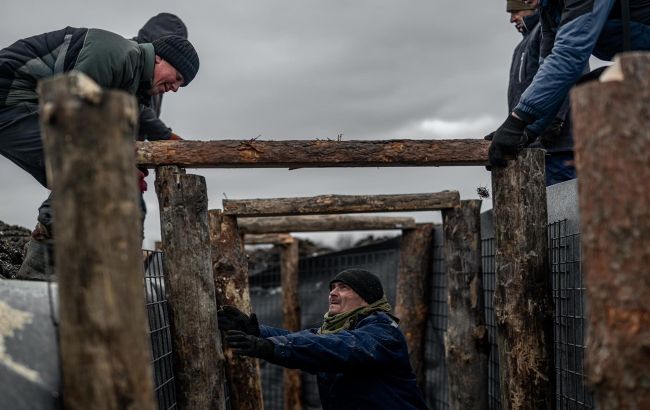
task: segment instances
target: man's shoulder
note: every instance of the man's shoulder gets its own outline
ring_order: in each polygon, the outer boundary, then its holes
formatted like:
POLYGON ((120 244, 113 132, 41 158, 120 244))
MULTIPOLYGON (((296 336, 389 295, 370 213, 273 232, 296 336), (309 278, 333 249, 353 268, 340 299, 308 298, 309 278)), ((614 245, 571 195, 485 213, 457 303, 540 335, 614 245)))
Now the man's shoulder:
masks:
POLYGON ((364 326, 375 324, 378 325, 385 325, 393 327, 398 328, 397 322, 388 314, 380 311, 381 312, 374 312, 368 315, 361 319, 358 323, 357 328, 364 326))

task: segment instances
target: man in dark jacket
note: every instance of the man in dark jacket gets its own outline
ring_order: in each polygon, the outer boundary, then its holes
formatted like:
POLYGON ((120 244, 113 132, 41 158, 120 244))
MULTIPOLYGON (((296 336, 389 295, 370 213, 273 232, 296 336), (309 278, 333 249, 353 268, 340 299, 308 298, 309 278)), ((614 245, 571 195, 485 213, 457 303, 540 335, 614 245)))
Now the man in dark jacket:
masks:
MULTIPOLYGON (((61 73, 76 70, 83 72, 104 88, 120 89, 136 96, 161 94, 168 91, 175 91, 189 84, 198 72, 199 58, 191 43, 182 37, 169 36, 156 40, 152 43, 138 44, 113 33, 98 29, 76 28, 68 27, 63 29, 20 40, 0 51, 0 153, 32 175, 43 187, 48 187, 45 171, 39 121, 37 86, 39 80, 61 73)), ((27 250, 26 261, 30 260, 30 253, 44 254, 44 243, 50 239, 52 234, 52 216, 48 198, 39 209, 38 223, 27 250)), ((45 266, 33 266, 34 279, 46 279, 45 266)), ((43 264, 43 258, 37 258, 36 262, 43 264)))
MULTIPOLYGON (((518 103, 521 96, 532 81, 540 65, 539 58, 542 39, 542 33, 537 10, 540 0, 533 0, 526 4, 523 0, 506 0, 506 10, 510 15, 510 21, 523 36, 522 40, 514 49, 511 65, 508 92, 508 109, 511 113, 518 103)), ((568 98, 549 126, 545 129, 538 129, 543 121, 538 121, 530 126, 530 135, 540 135, 530 146, 543 148, 547 151, 545 160, 546 176, 546 185, 548 186, 575 178, 575 174, 569 105, 568 98)))
POLYGON ((538 122, 537 129, 544 130, 553 120, 567 97, 569 90, 582 75, 592 54, 603 60, 611 60, 615 54, 625 49, 636 50, 650 50, 650 0, 629 0, 629 9, 622 11, 622 3, 618 0, 540 0, 540 10, 543 38, 540 55, 543 62, 533 79, 504 123, 495 131, 489 151, 490 165, 498 167, 505 166, 505 155, 514 154, 531 143, 531 138, 524 132, 529 125, 538 122), (630 35, 625 42, 624 27, 629 28, 630 35), (629 22, 622 18, 629 11, 629 22))
POLYGON ((226 333, 226 344, 238 354, 260 358, 281 366, 300 369, 317 375, 320 398, 324 410, 373 409, 427 409, 426 405, 417 386, 410 363, 404 336, 398 327, 396 318, 390 314, 391 308, 385 297, 381 283, 373 273, 359 269, 349 269, 338 273, 330 283, 329 308, 321 327, 292 333, 282 329, 258 325, 255 315, 248 316, 232 306, 225 306, 218 314, 219 328, 226 333))

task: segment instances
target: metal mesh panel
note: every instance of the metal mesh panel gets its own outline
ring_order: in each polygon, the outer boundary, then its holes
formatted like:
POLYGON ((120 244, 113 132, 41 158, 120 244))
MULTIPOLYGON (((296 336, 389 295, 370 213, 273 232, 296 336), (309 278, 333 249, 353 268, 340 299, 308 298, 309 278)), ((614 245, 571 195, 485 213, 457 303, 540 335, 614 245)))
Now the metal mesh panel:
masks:
MULTIPOLYGON (((395 277, 397 272, 399 256, 396 249, 379 250, 353 253, 336 253, 309 258, 301 259, 299 265, 299 297, 301 313, 301 324, 303 329, 318 327, 322 324, 323 314, 327 311, 328 303, 329 282, 336 273, 347 268, 356 267, 369 270, 376 274, 382 282, 389 302, 394 303, 395 297, 395 277)), ((250 277, 251 299, 252 307, 262 324, 277 327, 282 327, 282 295, 279 265, 277 260, 265 270, 250 277)), ((282 367, 260 361, 262 377, 262 385, 265 409, 270 410, 283 410, 283 400, 282 367)), ((321 409, 315 375, 302 372, 302 403, 304 409, 321 409)))
POLYGON ((585 288, 581 270, 580 237, 579 233, 567 234, 567 220, 562 220, 549 225, 549 255, 552 274, 554 305, 555 303, 554 334, 556 386, 556 408, 561 409, 590 409, 594 408, 592 393, 584 384, 585 318, 585 288))
POLYGON ((486 238, 481 240, 482 270, 482 275, 484 291, 485 307, 485 318, 490 344, 490 354, 488 366, 488 409, 501 410, 500 393, 499 368, 499 358, 496 334, 496 322, 493 301, 496 281, 495 270, 495 242, 494 238, 486 238))
POLYGON ((159 409, 176 409, 175 387, 172 360, 172 349, 168 309, 164 288, 162 260, 163 256, 162 252, 145 251, 145 276, 144 281, 149 329, 153 358, 152 362, 154 373, 155 396, 157 400, 159 409))
POLYGON ((425 353, 426 385, 424 394, 427 404, 433 409, 448 409, 448 387, 444 340, 447 328, 446 270, 444 260, 442 243, 435 242, 433 249, 433 267, 432 278, 430 282, 430 297, 429 316, 427 325, 425 353))

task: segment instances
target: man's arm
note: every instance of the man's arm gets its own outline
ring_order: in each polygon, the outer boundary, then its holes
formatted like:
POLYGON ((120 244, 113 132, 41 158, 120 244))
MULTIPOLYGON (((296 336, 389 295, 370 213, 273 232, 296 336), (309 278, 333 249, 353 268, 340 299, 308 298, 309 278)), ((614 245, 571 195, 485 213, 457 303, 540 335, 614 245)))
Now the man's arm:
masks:
POLYGON ((544 60, 533 80, 522 96, 514 111, 517 116, 529 123, 542 118, 546 123, 538 128, 544 128, 554 117, 571 88, 582 74, 586 66, 615 0, 566 0, 562 15, 551 53, 544 60))
POLYGON ((140 105, 139 128, 137 135, 142 138, 150 141, 161 140, 169 140, 172 134, 171 129, 166 126, 163 121, 158 118, 154 110, 150 107, 144 105, 140 105))

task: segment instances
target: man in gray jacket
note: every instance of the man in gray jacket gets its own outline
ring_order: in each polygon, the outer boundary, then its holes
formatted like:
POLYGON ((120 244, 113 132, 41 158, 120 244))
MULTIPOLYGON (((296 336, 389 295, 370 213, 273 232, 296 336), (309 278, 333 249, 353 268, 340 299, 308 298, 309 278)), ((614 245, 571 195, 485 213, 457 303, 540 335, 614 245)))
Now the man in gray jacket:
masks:
MULTIPOLYGON (((33 176, 44 187, 48 187, 45 170, 39 123, 38 98, 36 87, 39 80, 58 74, 74 70, 82 71, 104 88, 121 89, 135 96, 152 96, 171 91, 175 92, 192 81, 199 69, 199 58, 191 42, 179 36, 167 36, 148 43, 140 44, 105 30, 67 27, 60 30, 22 39, 0 51, 0 153, 33 176)), ((29 263, 31 253, 44 253, 45 244, 52 238, 52 216, 48 198, 39 209, 38 223, 28 247, 25 263, 29 263)), ((26 273, 33 279, 45 279, 48 273, 42 259, 26 273)))

